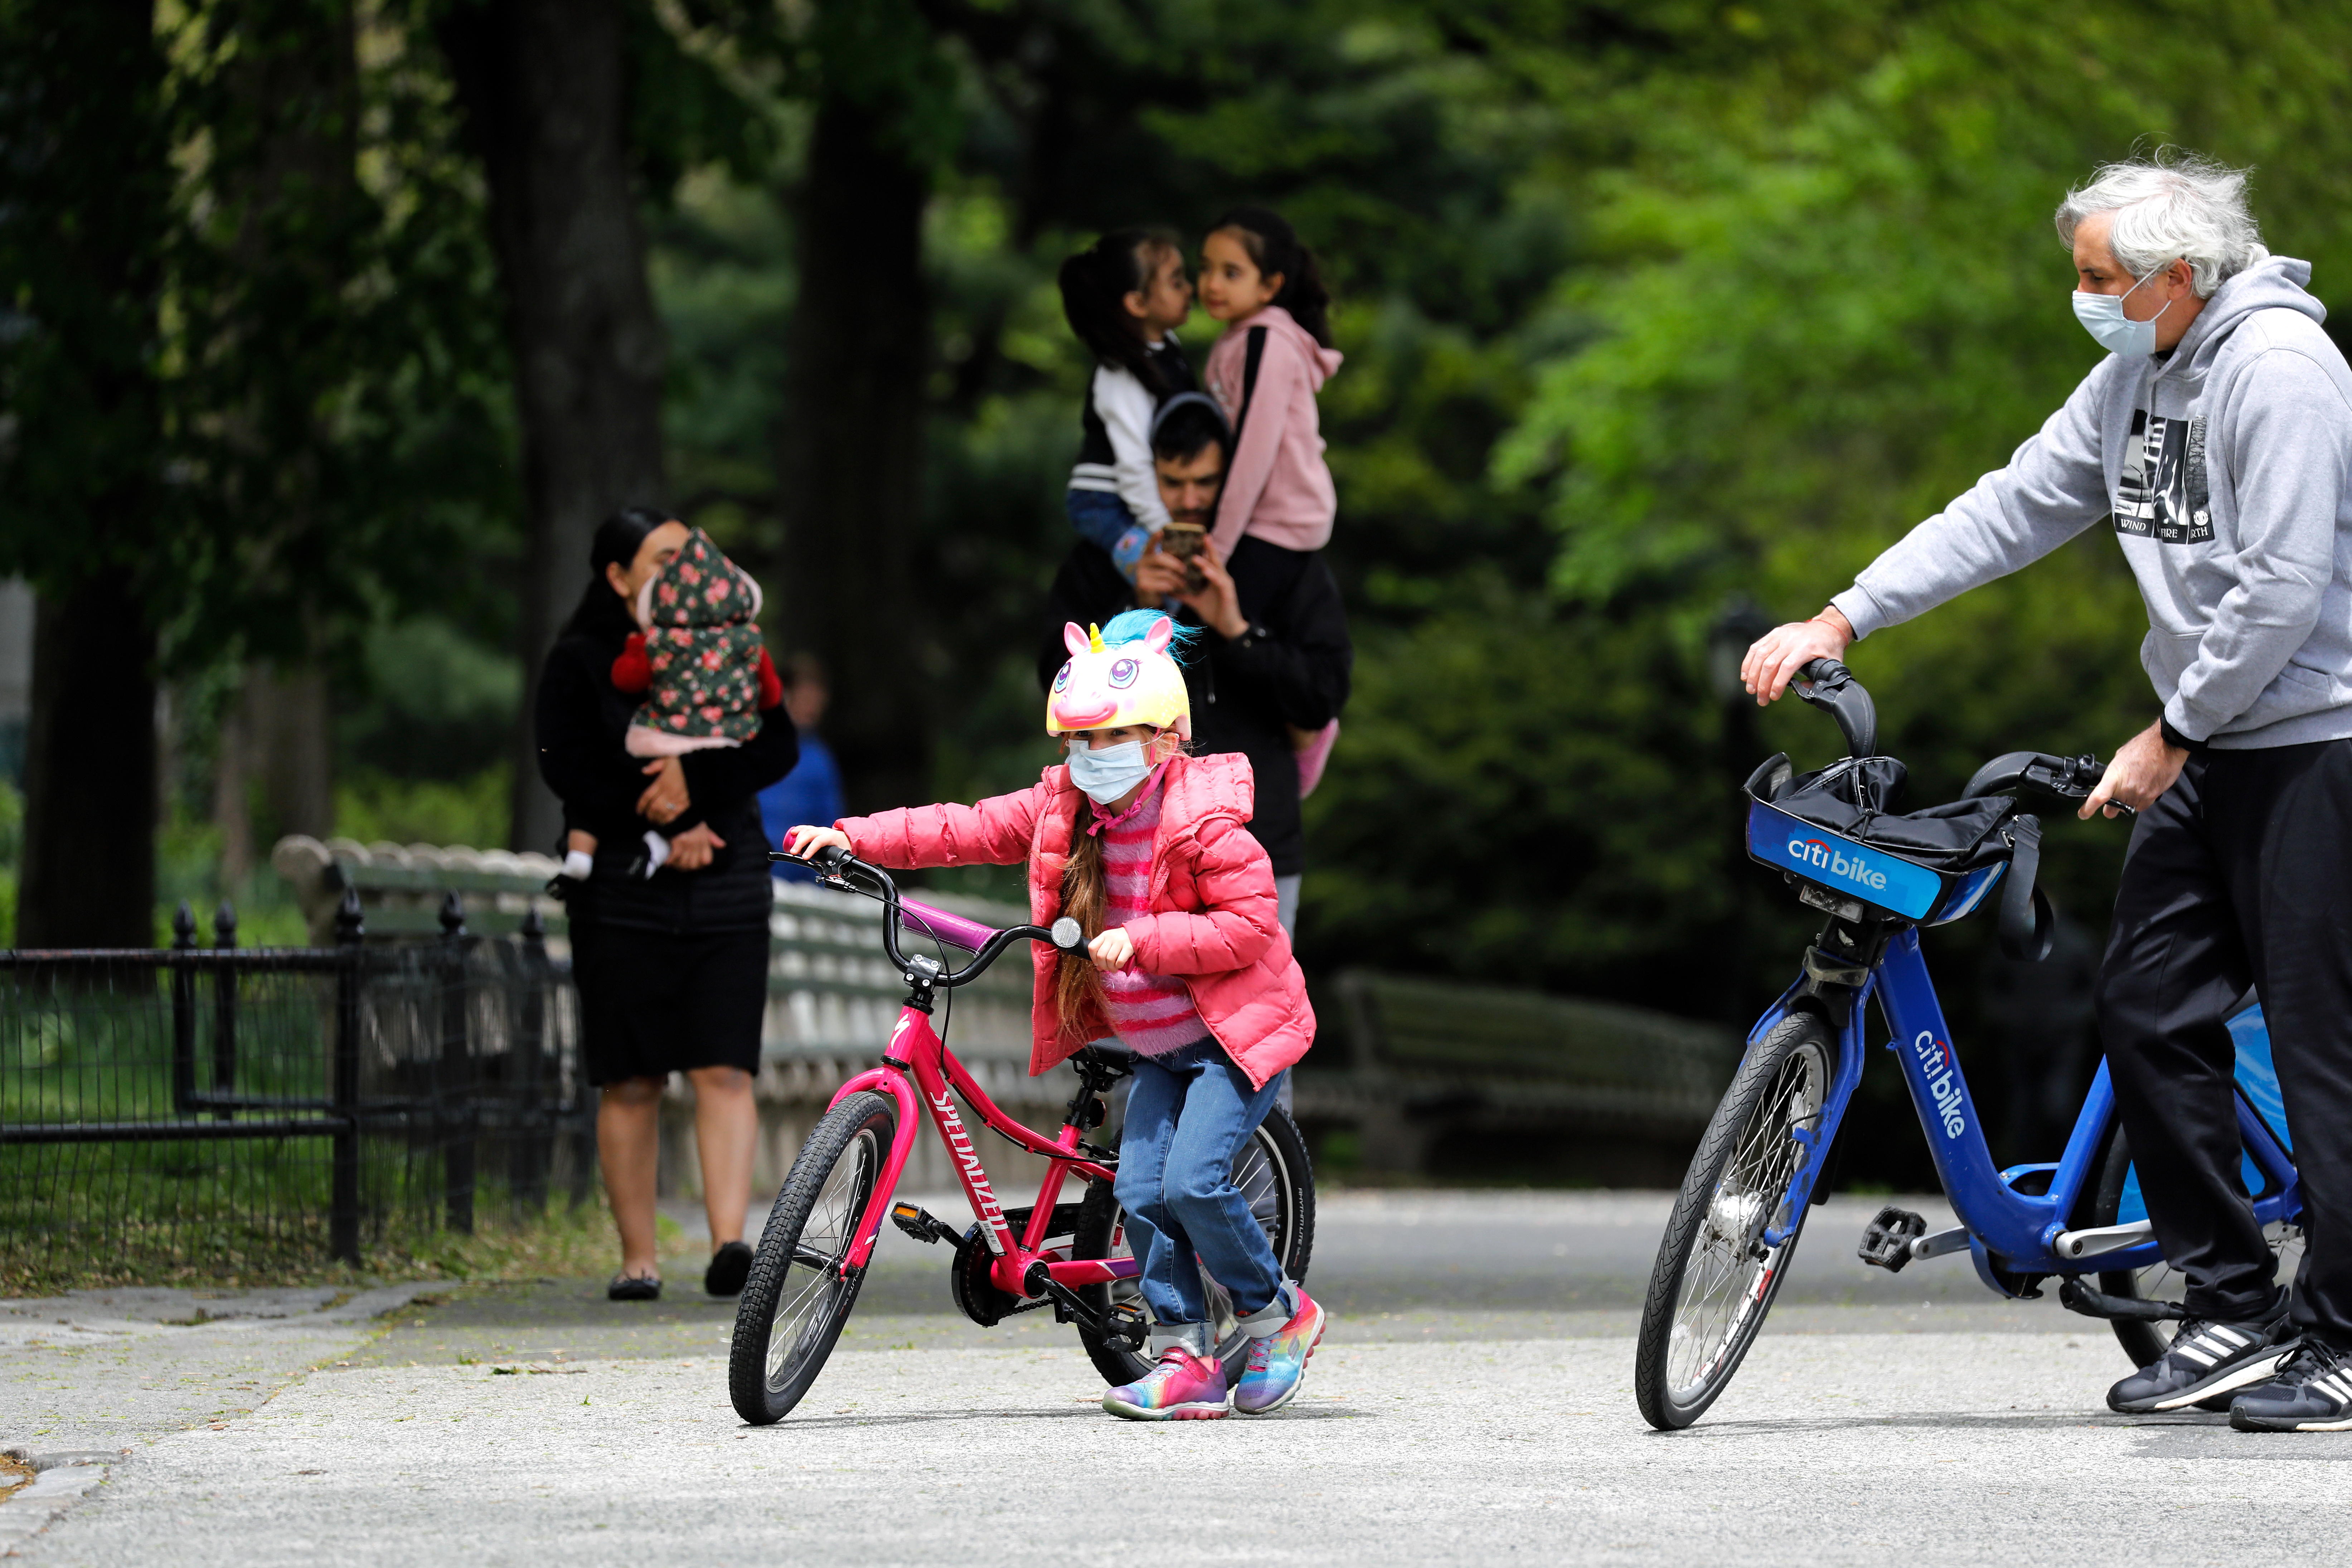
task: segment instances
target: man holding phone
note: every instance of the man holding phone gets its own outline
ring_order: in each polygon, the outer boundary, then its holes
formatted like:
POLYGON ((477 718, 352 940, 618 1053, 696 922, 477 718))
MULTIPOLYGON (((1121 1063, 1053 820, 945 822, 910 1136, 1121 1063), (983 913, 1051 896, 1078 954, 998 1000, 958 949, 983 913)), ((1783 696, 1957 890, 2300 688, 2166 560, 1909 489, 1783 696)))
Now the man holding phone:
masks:
POLYGON ((1202 752, 1242 752, 1252 761, 1255 796, 1252 831, 1267 851, 1275 870, 1283 926, 1294 933, 1305 858, 1300 813, 1300 771, 1290 731, 1318 731, 1336 718, 1349 693, 1353 656, 1338 585, 1319 552, 1291 551, 1244 536, 1224 560, 1206 539, 1228 463, 1230 434, 1222 414, 1206 396, 1171 397, 1153 424, 1154 473, 1171 522, 1137 564, 1135 582, 1128 584, 1098 545, 1076 543, 1058 573, 1046 607, 1038 663, 1041 684, 1048 685, 1066 657, 1060 636, 1064 623, 1097 624, 1129 607, 1171 607, 1180 622, 1203 631, 1183 668, 1191 695, 1196 748, 1202 752), (1183 554, 1168 548, 1171 534, 1192 535, 1198 542, 1183 554))

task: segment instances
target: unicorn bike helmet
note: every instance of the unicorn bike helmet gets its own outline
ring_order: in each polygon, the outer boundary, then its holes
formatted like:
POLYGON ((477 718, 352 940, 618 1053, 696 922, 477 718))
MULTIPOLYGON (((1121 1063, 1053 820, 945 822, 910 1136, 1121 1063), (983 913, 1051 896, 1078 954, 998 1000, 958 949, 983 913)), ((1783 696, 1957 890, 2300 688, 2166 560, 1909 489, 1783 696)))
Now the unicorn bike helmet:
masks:
POLYGON ((1108 630, 1066 623, 1064 642, 1071 656, 1054 679, 1046 702, 1046 731, 1055 738, 1076 731, 1146 725, 1160 730, 1173 729, 1185 743, 1192 740, 1189 692, 1171 648, 1178 642, 1178 627, 1166 615, 1154 611, 1129 611, 1113 618, 1108 630))

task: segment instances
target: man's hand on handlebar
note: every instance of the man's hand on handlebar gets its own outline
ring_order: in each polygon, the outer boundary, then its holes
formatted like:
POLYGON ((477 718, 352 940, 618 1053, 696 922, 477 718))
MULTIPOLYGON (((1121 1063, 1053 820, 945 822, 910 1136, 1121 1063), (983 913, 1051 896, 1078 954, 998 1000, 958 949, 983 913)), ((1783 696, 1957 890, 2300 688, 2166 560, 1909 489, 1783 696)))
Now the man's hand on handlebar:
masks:
POLYGON ((1097 969, 1106 972, 1116 972, 1128 966, 1134 957, 1134 943, 1122 925, 1105 930, 1088 944, 1088 952, 1097 969))
POLYGON ((1832 605, 1811 619, 1780 626, 1756 641, 1748 651, 1741 668, 1742 683, 1761 707, 1778 699, 1805 664, 1821 658, 1842 659, 1853 638, 1853 627, 1841 612, 1832 605))
POLYGON ((2122 806, 2139 812, 2155 803, 2176 782, 2189 753, 2165 742, 2159 726, 2153 724, 2120 747, 2108 765, 2100 783, 2077 813, 2084 821, 2100 810, 2112 819, 2122 806))
POLYGON ((809 859, 823 848, 836 847, 845 853, 854 853, 853 846, 846 835, 833 827, 803 825, 788 829, 782 847, 786 853, 799 859, 809 859))

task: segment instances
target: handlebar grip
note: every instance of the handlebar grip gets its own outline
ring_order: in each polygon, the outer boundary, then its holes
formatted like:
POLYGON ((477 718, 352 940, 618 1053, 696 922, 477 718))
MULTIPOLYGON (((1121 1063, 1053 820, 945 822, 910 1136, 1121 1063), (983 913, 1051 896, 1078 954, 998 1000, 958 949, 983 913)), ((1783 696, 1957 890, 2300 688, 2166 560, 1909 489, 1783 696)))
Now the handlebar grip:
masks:
POLYGON ((1831 711, 1847 742, 1849 756, 1859 758, 1875 755, 1876 726, 1874 705, 1866 690, 1842 661, 1825 657, 1810 660, 1799 669, 1793 689, 1804 702, 1831 711))

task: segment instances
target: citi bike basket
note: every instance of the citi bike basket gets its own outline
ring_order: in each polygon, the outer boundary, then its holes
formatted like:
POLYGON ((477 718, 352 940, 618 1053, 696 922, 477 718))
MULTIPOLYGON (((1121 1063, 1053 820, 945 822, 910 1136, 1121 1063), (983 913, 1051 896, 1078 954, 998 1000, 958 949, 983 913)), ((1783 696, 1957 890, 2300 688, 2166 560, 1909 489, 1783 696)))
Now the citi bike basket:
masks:
MULTIPOLYGON (((1996 1169, 1921 951, 1920 931, 1995 905, 2003 951, 2028 961, 2047 955, 2053 915, 2036 885, 2041 824, 2019 807, 2020 791, 2079 801, 2095 790, 2104 772, 2097 759, 2013 752, 1984 764, 1957 801, 1902 815, 1889 809, 1905 776, 1901 762, 1875 754, 1875 714, 1868 694, 1839 661, 1819 658, 1801 671, 1797 695, 1837 719, 1848 754, 1824 770, 1799 776, 1784 754, 1768 759, 1747 781, 1748 854, 1782 873, 1799 900, 1825 916, 1792 984, 1761 1016, 1680 1188, 1654 1266, 1637 1341, 1636 1397, 1643 1417, 1661 1430, 1688 1426, 1727 1386, 1773 1305, 1811 1209, 1828 1194, 1822 1179, 1864 1063, 1865 1022, 1874 1003, 1959 1226, 1930 1235, 1922 1216, 1889 1206, 1866 1227, 1857 1256, 1886 1270, 1965 1251, 1983 1284, 2004 1298, 2038 1297, 2053 1279, 2067 1309, 2108 1321, 2135 1366, 2157 1360, 2182 1315, 2173 1278, 2149 1227, 2104 1060, 2057 1160, 1996 1169)), ((2247 1191, 2277 1253, 2299 1253, 2302 1205, 2258 1008, 2231 1021, 2247 1191)))
MULTIPOLYGON (((845 1083, 801 1149, 767 1220, 740 1304, 729 1358, 730 1402, 748 1424, 781 1421, 814 1384, 857 1300, 886 1219, 913 1241, 949 1248, 948 1288, 956 1307, 984 1327, 1020 1312, 1048 1309, 1071 1325, 1097 1372, 1114 1386, 1143 1376, 1148 1330, 1113 1183, 1118 1152, 1087 1141, 1107 1121, 1106 1091, 1132 1069, 1125 1054, 1097 1044, 1072 1058, 1078 1082, 1058 1132, 1051 1136, 1016 1122, 983 1092, 930 1022, 939 994, 971 982, 1014 943, 1042 942, 1070 954, 1085 945, 1076 920, 998 930, 902 896, 887 872, 832 847, 814 857, 824 885, 882 901, 884 952, 909 989, 879 1064, 845 1083), (926 1117, 946 1146, 974 1218, 961 1232, 914 1203, 896 1201, 896 1190, 926 1117), (1049 1163, 1034 1204, 1008 1209, 1002 1205, 957 1100, 987 1128, 1049 1163), (938 941, 941 958, 902 951, 904 931, 938 941), (943 962, 949 946, 972 953, 960 970, 943 962), (1072 1174, 1083 1184, 1077 1200, 1061 1199, 1072 1174)), ((1313 1247, 1314 1195, 1308 1154, 1296 1122, 1277 1106, 1235 1153, 1230 1175, 1265 1232, 1286 1279, 1304 1279, 1313 1247)), ((1203 1270, 1202 1279, 1228 1379, 1238 1379, 1249 1352, 1224 1290, 1203 1270)))

